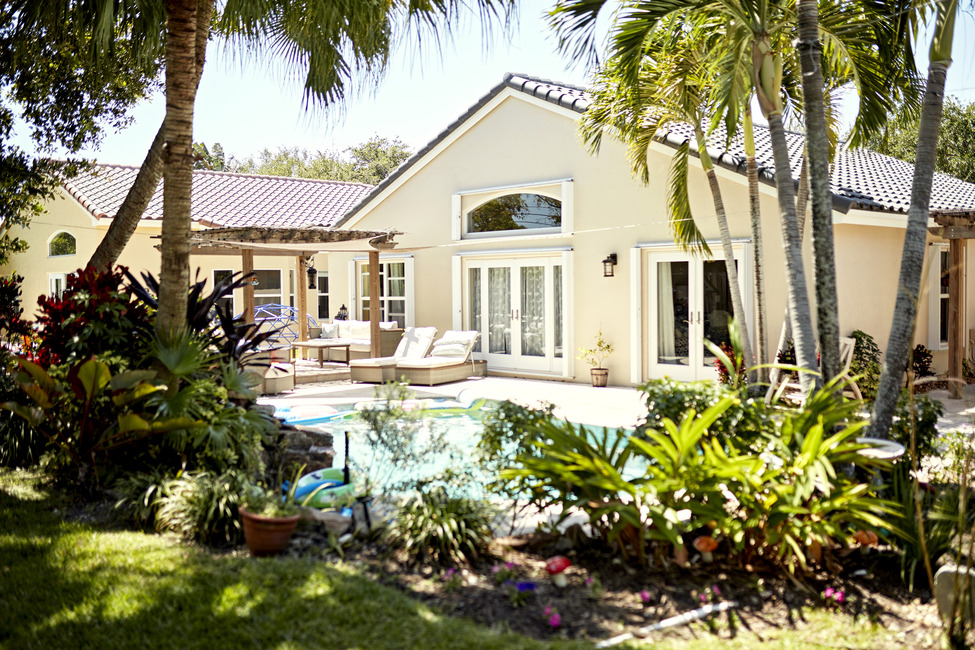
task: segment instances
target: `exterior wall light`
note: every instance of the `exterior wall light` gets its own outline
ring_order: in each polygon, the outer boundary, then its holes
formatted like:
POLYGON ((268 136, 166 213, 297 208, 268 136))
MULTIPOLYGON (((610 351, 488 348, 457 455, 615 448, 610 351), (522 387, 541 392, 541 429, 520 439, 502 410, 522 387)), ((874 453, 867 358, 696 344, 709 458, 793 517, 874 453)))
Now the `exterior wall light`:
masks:
POLYGON ((602 261, 603 267, 603 277, 614 277, 614 270, 617 263, 617 253, 611 253, 602 261))
POLYGON ((348 320, 349 315, 349 311, 343 303, 340 308, 336 314, 333 320, 348 320))
POLYGON ((307 258, 307 267, 306 271, 308 280, 308 289, 317 289, 317 272, 314 266, 313 258, 307 258))

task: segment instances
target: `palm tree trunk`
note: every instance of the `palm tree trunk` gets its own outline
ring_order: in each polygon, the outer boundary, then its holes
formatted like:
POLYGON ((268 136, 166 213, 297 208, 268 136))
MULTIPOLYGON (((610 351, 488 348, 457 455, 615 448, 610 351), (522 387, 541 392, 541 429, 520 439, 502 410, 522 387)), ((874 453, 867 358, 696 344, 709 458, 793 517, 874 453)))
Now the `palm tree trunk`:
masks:
MULTIPOLYGON (((161 124, 133 184, 111 223, 106 233, 88 262, 88 266, 92 266, 101 270, 108 270, 116 264, 122 252, 137 228, 140 220, 151 198, 163 175, 163 146, 165 142, 165 124, 161 124)), ((196 83, 198 87, 204 66, 206 49, 214 5, 213 0, 200 0, 197 6, 197 27, 195 43, 196 83)))
POLYGON ((937 26, 932 42, 927 84, 921 112, 911 201, 905 235, 895 308, 879 386, 873 410, 869 435, 880 438, 888 436, 912 342, 926 246, 927 224, 947 70, 949 66, 955 13, 958 4, 953 0, 938 5, 937 26))
POLYGON ((832 218, 832 193, 830 187, 830 161, 823 93, 822 48, 819 37, 818 6, 816 0, 799 0, 797 18, 799 39, 798 50, 802 75, 803 99, 806 130, 806 153, 808 158, 812 203, 812 238, 814 254, 814 273, 821 370, 823 379, 828 380, 840 374, 838 302, 837 295, 832 218))
POLYGON ((754 286, 756 309, 756 362, 759 366, 758 373, 760 383, 767 383, 769 378, 768 368, 764 365, 768 363, 767 303, 766 305, 762 230, 758 173, 756 159, 752 115, 750 106, 746 105, 743 113, 744 141, 749 198, 754 274, 754 286))
MULTIPOLYGON (((801 170, 796 202, 796 209, 800 242, 803 241, 809 192, 808 171, 808 161, 804 160, 801 170)), ((792 326, 788 306, 783 312, 783 321, 780 330, 780 335, 772 363, 777 363, 787 344, 792 338, 792 326)), ((770 374, 770 383, 774 385, 778 380, 780 371, 773 367, 770 374)))
POLYGON ((196 0, 167 0, 166 84, 166 100, 164 170, 164 202, 162 231, 159 306, 156 318, 156 331, 165 336, 185 328, 187 307, 186 296, 189 290, 189 262, 191 223, 190 219, 193 162, 192 151, 193 118, 196 90, 195 39, 196 35, 196 0))
POLYGON ((770 133, 775 165, 775 177, 781 217, 782 234, 787 276, 787 291, 788 305, 796 351, 797 365, 809 371, 801 373, 800 380, 804 393, 809 393, 819 382, 811 313, 799 234, 795 202, 795 191, 790 166, 788 148, 781 113, 776 111, 768 115, 770 133))
POLYGON ((707 143, 702 130, 697 126, 695 130, 697 138, 700 161, 708 179, 716 214, 725 261, 726 270, 732 301, 732 305, 741 335, 741 341, 744 366, 748 371, 750 383, 755 383, 754 359, 744 305, 742 300, 728 222, 718 181, 712 162, 707 151, 707 143))

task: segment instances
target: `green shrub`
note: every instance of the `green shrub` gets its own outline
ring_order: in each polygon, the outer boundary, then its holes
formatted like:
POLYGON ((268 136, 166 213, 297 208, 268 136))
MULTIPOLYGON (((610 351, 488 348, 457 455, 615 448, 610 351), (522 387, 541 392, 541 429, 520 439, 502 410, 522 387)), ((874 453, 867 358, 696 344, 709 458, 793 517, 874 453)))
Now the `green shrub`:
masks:
MULTIPOLYGON (((959 487, 952 485, 919 484, 914 476, 908 463, 901 461, 889 472, 890 498, 898 506, 890 517, 890 528, 896 533, 888 538, 901 555, 901 578, 909 589, 913 591, 918 572, 925 572, 925 548, 932 567, 936 570, 939 560, 950 551, 958 536, 959 487), (918 511, 923 519, 919 522, 918 511), (924 542, 922 546, 922 526, 924 542), (916 496, 921 502, 915 502, 916 496)), ((962 525, 967 531, 973 523, 969 512, 968 522, 962 525)))
POLYGON ((118 499, 115 507, 125 513, 129 519, 144 530, 152 530, 156 528, 156 517, 165 485, 168 479, 157 472, 134 472, 123 476, 114 483, 112 488, 118 499))
POLYGON ((247 486, 247 479, 239 472, 230 470, 219 474, 204 471, 184 473, 164 484, 159 498, 156 520, 156 529, 172 531, 187 539, 214 546, 239 543, 242 538, 242 530, 238 510, 247 486))
POLYGON ((907 451, 905 459, 910 466, 911 433, 912 423, 916 431, 916 449, 918 463, 923 458, 937 453, 938 434, 937 427, 938 418, 945 412, 942 403, 923 394, 911 395, 904 389, 900 394, 895 412, 895 417, 891 425, 890 434, 891 439, 903 445, 907 451))
POLYGON ((503 401, 483 418, 483 429, 477 444, 477 461, 484 474, 489 477, 496 477, 487 483, 488 490, 507 499, 517 499, 527 494, 526 478, 504 479, 501 475, 502 470, 509 467, 519 455, 529 455, 537 451, 533 443, 537 435, 537 424, 552 419, 553 405, 549 404, 537 409, 522 406, 510 401, 503 401))
POLYGON ((489 554, 489 545, 492 538, 491 524, 495 513, 485 501, 460 497, 452 497, 444 486, 438 485, 424 490, 408 498, 397 510, 386 534, 387 541, 393 546, 407 552, 411 563, 423 563, 430 560, 442 565, 454 565, 466 562, 472 562, 489 554))
POLYGON ((646 402, 648 413, 645 422, 636 428, 639 435, 647 429, 661 429, 664 421, 681 422, 690 409, 700 414, 728 397, 732 400, 710 428, 711 435, 726 435, 740 444, 748 445, 759 444, 771 428, 772 413, 762 399, 741 398, 739 393, 713 381, 695 382, 683 382, 666 378, 647 382, 639 388, 646 402))
POLYGON ((922 344, 918 344, 912 351, 911 358, 912 370, 915 378, 922 378, 932 376, 935 374, 931 369, 933 357, 931 351, 922 344))
POLYGON ((871 400, 875 399, 881 375, 881 352, 872 336, 860 330, 856 330, 849 335, 856 340, 850 371, 850 374, 855 377, 858 385, 865 400, 871 400))

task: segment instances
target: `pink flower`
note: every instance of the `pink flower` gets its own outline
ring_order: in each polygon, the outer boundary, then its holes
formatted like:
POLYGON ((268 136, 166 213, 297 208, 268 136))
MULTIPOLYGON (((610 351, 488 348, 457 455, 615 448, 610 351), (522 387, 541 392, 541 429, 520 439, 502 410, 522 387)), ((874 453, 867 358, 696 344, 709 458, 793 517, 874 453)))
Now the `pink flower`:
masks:
POLYGON ((561 623, 561 618, 560 614, 556 612, 552 614, 548 619, 548 624, 553 628, 558 628, 561 623))
POLYGON ((593 583, 593 578, 591 577, 587 577, 585 580, 585 585, 588 587, 592 585, 593 583))
POLYGON ((713 594, 717 597, 721 597, 721 592, 718 586, 716 585, 712 587, 713 594))
POLYGON ((543 614, 546 617, 550 617, 552 614, 552 608, 550 605, 545 607, 543 614))
POLYGON ((837 603, 843 603, 845 599, 845 595, 843 591, 841 591, 837 590, 834 594, 834 599, 835 599, 837 603))
POLYGON ((701 593, 699 596, 699 599, 702 603, 706 602, 707 598, 706 594, 705 593, 701 593))
POLYGON ((643 604, 649 603, 650 599, 650 594, 648 590, 642 590, 639 592, 639 596, 643 604))
POLYGON ((828 599, 833 597, 834 592, 833 588, 829 587, 827 587, 824 591, 824 597, 828 599))

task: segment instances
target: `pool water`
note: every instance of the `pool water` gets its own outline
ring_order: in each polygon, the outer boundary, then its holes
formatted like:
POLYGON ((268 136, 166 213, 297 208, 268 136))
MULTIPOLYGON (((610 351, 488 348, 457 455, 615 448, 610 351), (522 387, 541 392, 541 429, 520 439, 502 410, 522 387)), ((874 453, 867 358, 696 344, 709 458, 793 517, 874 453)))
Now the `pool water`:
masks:
MULTIPOLYGON (((374 402, 364 402, 328 408, 326 412, 316 414, 280 412, 276 414, 291 424, 310 427, 332 434, 335 453, 332 467, 343 467, 345 463, 346 436, 348 440, 350 466, 359 477, 358 482, 362 489, 365 476, 378 488, 386 489, 395 484, 434 476, 450 468, 459 472, 469 472, 471 477, 461 491, 465 496, 483 498, 487 496, 484 486, 494 478, 484 474, 477 464, 477 446, 483 431, 483 418, 493 407, 495 403, 479 400, 471 402, 459 402, 452 400, 416 400, 416 407, 424 409, 424 416, 418 432, 416 448, 421 450, 429 445, 438 436, 445 446, 440 453, 423 454, 423 460, 412 465, 404 472, 393 474, 381 456, 377 456, 368 441, 369 425, 357 417, 358 411, 374 402)), ((591 432, 601 434, 603 427, 584 425, 591 432)), ((627 473, 643 473, 634 466, 627 473)))

